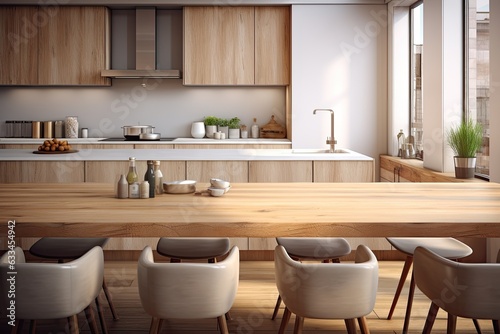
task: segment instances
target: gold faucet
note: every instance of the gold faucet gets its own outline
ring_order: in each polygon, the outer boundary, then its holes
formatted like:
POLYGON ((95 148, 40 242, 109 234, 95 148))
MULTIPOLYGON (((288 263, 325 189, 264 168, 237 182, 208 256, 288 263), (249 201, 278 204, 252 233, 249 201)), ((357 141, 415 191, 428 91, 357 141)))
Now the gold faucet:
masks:
POLYGON ((313 112, 313 114, 315 114, 319 111, 331 112, 331 136, 329 137, 327 137, 326 143, 330 145, 330 149, 329 151, 330 153, 334 153, 335 151, 335 144, 337 144, 337 141, 335 140, 334 131, 334 111, 331 109, 314 109, 313 112))

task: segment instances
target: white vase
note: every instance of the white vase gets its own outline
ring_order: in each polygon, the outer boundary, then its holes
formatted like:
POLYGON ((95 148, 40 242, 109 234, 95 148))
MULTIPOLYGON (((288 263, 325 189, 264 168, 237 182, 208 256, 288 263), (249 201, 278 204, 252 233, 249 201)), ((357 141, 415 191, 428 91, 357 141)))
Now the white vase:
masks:
POLYGON ((207 125, 205 126, 206 136, 208 138, 212 138, 214 137, 214 133, 217 132, 217 125, 207 125))
POLYGON ((229 131, 229 137, 227 138, 232 139, 239 139, 240 137, 240 129, 231 129, 227 130, 229 131))
POLYGON ((191 128, 191 134, 193 138, 200 139, 204 137, 205 135, 205 127, 204 122, 193 122, 191 128))

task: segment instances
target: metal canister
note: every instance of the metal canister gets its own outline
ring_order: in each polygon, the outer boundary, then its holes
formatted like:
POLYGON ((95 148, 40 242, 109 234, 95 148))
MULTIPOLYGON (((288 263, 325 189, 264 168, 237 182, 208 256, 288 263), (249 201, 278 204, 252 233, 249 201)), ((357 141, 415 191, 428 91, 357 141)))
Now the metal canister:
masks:
POLYGON ((32 138, 41 138, 41 122, 39 121, 32 121, 32 138))
POLYGON ((30 138, 32 133, 32 121, 23 121, 22 128, 22 137, 25 138, 30 138))
POLYGON ((54 131, 53 133, 54 127, 54 122, 52 121, 44 121, 43 124, 43 134, 44 138, 53 138, 54 136, 54 131))

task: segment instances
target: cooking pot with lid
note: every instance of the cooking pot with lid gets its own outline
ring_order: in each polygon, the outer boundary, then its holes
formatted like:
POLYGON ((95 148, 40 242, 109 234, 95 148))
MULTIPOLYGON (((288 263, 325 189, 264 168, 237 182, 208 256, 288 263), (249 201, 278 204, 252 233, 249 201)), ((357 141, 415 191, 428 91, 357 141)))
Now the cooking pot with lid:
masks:
POLYGON ((153 133, 154 129, 154 127, 149 125, 137 125, 133 126, 123 126, 122 128, 123 130, 123 134, 126 139, 133 140, 139 140, 141 134, 149 134, 153 133))

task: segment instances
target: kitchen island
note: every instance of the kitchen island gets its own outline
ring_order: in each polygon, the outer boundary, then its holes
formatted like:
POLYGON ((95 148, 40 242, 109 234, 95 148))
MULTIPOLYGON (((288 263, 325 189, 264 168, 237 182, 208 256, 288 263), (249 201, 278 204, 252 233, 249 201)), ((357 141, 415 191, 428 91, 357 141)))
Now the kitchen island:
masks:
POLYGON ((108 184, 85 183, 65 184, 43 184, 23 183, 19 184, 3 184, 0 190, 0 218, 3 223, 0 228, 1 235, 7 236, 11 220, 16 222, 13 228, 16 237, 41 237, 48 236, 71 237, 147 237, 171 236, 192 237, 269 237, 286 236, 316 237, 322 236, 359 237, 384 237, 397 236, 420 237, 428 236, 475 237, 479 238, 500 237, 500 184, 494 183, 263 183, 233 184, 231 190, 222 197, 211 197, 204 195, 186 194, 178 195, 164 194, 152 199, 115 199, 115 187, 108 184))

